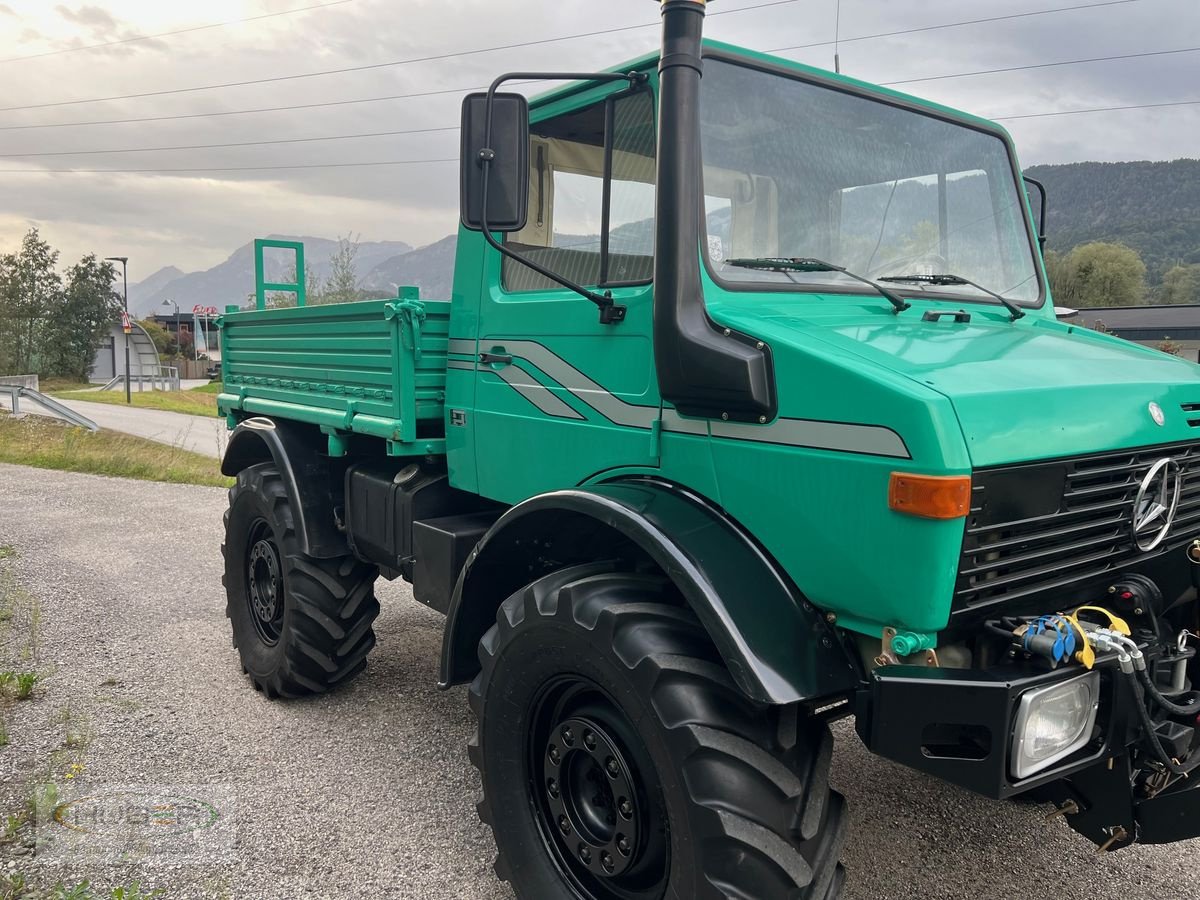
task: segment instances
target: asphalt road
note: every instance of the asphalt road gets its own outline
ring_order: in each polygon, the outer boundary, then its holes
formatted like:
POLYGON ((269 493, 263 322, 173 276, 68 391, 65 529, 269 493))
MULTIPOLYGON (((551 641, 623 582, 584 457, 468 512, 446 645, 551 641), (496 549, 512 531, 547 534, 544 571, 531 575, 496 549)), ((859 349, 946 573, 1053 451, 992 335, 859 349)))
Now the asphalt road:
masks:
MULTIPOLYGON (((223 418, 191 415, 167 411, 84 401, 56 399, 60 403, 90 419, 102 428, 134 435, 185 449, 211 457, 221 458, 228 438, 227 428, 223 418)), ((22 400, 20 410, 24 413, 58 417, 29 400, 22 400)), ((8 395, 0 395, 0 408, 10 409, 8 395)))
MULTIPOLYGON (((70 835, 53 823, 41 831, 52 840, 33 858, 0 846, 0 871, 22 871, 42 881, 86 877, 105 885, 136 879, 165 888, 171 898, 390 898, 482 900, 512 896, 491 874, 491 837, 474 816, 477 780, 464 751, 472 727, 463 689, 441 692, 434 688, 441 619, 413 602, 406 586, 382 583, 378 646, 363 677, 331 696, 300 702, 269 702, 249 688, 230 645, 220 582, 220 524, 226 498, 221 490, 125 481, 0 465, 0 545, 14 545, 19 555, 0 564, 40 601, 40 634, 34 662, 45 676, 32 701, 9 710, 10 745, 0 750, 0 799, 13 804, 75 721, 90 735, 76 779, 60 781, 68 797, 185 797, 215 806, 220 820, 205 831, 167 837, 117 858, 100 831, 70 835)), ((868 755, 847 723, 840 723, 833 779, 850 800, 854 830, 844 857, 850 872, 848 900, 975 897, 1074 900, 1200 897, 1200 845, 1194 842, 1094 857, 1091 846, 1035 807, 993 804, 868 755)), ((9 624, 9 650, 21 638, 21 616, 9 624)))

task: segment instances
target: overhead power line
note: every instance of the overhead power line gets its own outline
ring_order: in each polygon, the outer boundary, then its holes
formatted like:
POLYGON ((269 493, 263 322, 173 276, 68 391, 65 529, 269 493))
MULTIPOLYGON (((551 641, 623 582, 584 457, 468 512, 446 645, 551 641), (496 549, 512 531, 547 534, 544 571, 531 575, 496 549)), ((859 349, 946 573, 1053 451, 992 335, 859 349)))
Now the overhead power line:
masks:
POLYGON ((402 166, 458 162, 458 157, 428 159, 330 163, 285 165, 208 167, 152 168, 122 169, 0 169, 0 174, 112 174, 153 173, 157 174, 286 170, 344 168, 378 166, 402 166))
MULTIPOLYGON (((523 48, 582 38, 599 36, 652 27, 658 23, 645 23, 513 43, 469 50, 463 50, 391 61, 310 72, 185 87, 102 97, 97 97, 4 107, 0 107, 0 112, 47 108, 189 93, 262 84, 275 83, 333 75, 374 70, 411 64, 436 61, 504 50, 523 48)), ((764 3, 712 12, 710 16, 726 15, 799 2, 799 0, 772 0, 764 3)))
POLYGON ((1086 108, 1035 113, 984 117, 996 121, 1005 121, 1073 115, 1118 111, 1147 109, 1196 105, 1200 105, 1200 99, 1190 100, 1116 106, 1086 108))
MULTIPOLYGON (((119 148, 23 153, 2 153, 0 158, 31 158, 55 156, 100 155, 112 153, 129 153, 183 151, 291 144, 384 137, 459 131, 459 125, 449 126, 294 138, 206 144, 119 148)), ((1194 105, 1200 105, 1200 99, 1190 100, 1102 107, 1096 107, 1035 113, 983 117, 995 121, 1004 121, 1106 112, 1170 107, 1194 105)))
POLYGON ((140 35, 82 46, 65 48, 25 55, 0 59, 0 64, 41 58, 69 53, 86 51, 156 39, 251 22, 310 11, 352 2, 354 0, 330 0, 332 1, 298 8, 263 14, 150 34, 140 35))
POLYGON ((834 40, 821 41, 772 49, 766 52, 775 53, 842 44, 888 37, 898 36, 1001 21, 1054 14, 1058 13, 1135 3, 1142 0, 1106 0, 1100 2, 995 16, 905 29, 893 31, 868 34, 852 37, 839 37, 834 40))
POLYGON ((26 158, 54 156, 99 155, 111 153, 126 153, 157 152, 247 147, 281 144, 290 144, 420 134, 460 130, 458 125, 454 126, 384 131, 377 132, 251 141, 186 145, 57 151, 46 151, 27 153, 0 153, 0 158, 26 158))
MULTIPOLYGON (((342 106, 462 93, 483 89, 483 86, 458 89, 447 89, 330 101, 209 112, 33 124, 0 125, 0 131, 104 125, 112 125, 208 118, 342 106)), ((1108 0, 1102 3, 1066 7, 981 19, 977 19, 860 36, 841 41, 858 41, 907 34, 1026 16, 1045 15, 1051 13, 1136 2, 1142 0, 1108 0)), ((827 45, 833 42, 826 41, 767 51, 775 52, 827 45)), ((722 11, 726 14, 759 8, 754 6, 722 11)), ((625 30, 650 26, 628 26, 625 30)), ((721 15, 721 10, 708 15, 721 15)), ((10 111, 27 107, 13 107, 10 111)))
MULTIPOLYGON (((99 125, 123 124, 219 117, 348 105, 454 94, 464 94, 473 91, 486 90, 486 86, 443 89, 383 96, 299 104, 199 113, 74 122, 12 125, 0 125, 0 131, 99 125)), ((540 83, 536 81, 517 81, 510 84, 516 86, 540 83)))
POLYGON ((1044 63, 1022 65, 983 70, 947 74, 906 79, 880 83, 885 86, 890 86, 1002 73, 1040 69, 1100 62, 1164 56, 1176 54, 1190 53, 1200 51, 1200 47, 1192 47, 1169 50, 1154 51, 1044 63))

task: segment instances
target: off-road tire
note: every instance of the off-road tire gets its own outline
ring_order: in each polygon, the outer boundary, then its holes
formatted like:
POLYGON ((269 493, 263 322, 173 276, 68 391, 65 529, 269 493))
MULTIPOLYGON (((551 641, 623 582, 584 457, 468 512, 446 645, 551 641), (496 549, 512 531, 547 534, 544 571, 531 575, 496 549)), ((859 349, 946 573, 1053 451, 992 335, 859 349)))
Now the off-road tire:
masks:
POLYGON ((331 559, 316 559, 301 552, 295 531, 295 514, 281 476, 273 464, 265 463, 243 469, 229 493, 229 507, 225 514, 226 535, 222 550, 225 560, 226 613, 232 624, 233 644, 239 651, 242 667, 255 686, 270 698, 320 694, 353 678, 365 668, 367 655, 376 644, 372 624, 380 609, 373 592, 378 569, 349 556, 331 559), (250 556, 257 545, 264 570, 277 572, 282 600, 272 622, 255 621, 250 556))
MULTIPOLYGON (((774 707, 752 702, 735 686, 707 634, 665 578, 621 571, 607 563, 566 568, 537 580, 505 600, 478 649, 482 669, 468 693, 479 726, 468 750, 484 784, 479 816, 493 830, 498 850, 494 871, 524 900, 638 898, 673 900, 830 900, 839 896, 846 875, 838 859, 848 824, 843 798, 828 785, 833 739, 826 724, 808 718, 796 707, 774 707), (626 744, 611 742, 626 755, 641 798, 638 817, 661 815, 666 852, 661 879, 625 893, 581 863, 582 845, 552 834, 557 811, 578 806, 556 807, 558 782, 537 795, 552 778, 557 746, 578 756, 579 718, 572 718, 572 748, 561 743, 563 707, 540 726, 544 694, 564 679, 593 685, 599 692, 578 702, 602 711, 605 696, 625 718, 626 744), (550 735, 549 753, 538 756, 540 728, 550 735)), ((565 785, 569 758, 560 761, 565 785)), ((585 783, 583 804, 593 788, 585 783)))

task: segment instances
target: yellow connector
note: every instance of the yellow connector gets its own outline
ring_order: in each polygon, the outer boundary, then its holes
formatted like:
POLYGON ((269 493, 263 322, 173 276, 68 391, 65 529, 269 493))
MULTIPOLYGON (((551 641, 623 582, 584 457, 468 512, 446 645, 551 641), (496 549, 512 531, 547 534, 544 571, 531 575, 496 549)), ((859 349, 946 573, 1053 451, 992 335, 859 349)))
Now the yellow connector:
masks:
POLYGON ((1131 630, 1128 624, 1121 618, 1104 608, 1096 606, 1085 605, 1076 609, 1072 615, 1077 617, 1079 613, 1086 611, 1098 613, 1104 616, 1109 622, 1111 629, 1120 633, 1126 636, 1131 636, 1131 630))

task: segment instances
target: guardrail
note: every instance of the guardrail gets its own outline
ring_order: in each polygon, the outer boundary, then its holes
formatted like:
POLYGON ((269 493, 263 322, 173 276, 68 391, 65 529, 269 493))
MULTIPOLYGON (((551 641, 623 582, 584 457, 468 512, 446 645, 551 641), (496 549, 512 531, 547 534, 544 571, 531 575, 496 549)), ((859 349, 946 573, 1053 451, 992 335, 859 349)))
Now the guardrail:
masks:
POLYGON ((18 418, 23 416, 20 407, 20 401, 24 399, 40 406, 53 414, 66 420, 72 424, 95 432, 99 430, 99 426, 91 420, 41 392, 21 385, 0 383, 0 396, 9 396, 13 417, 18 418))
POLYGON ((17 375, 15 376, 0 376, 0 385, 15 385, 34 390, 39 390, 39 375, 17 375))
MULTIPOLYGON (((135 386, 140 393, 147 384, 151 390, 177 391, 181 389, 179 368, 174 366, 160 366, 154 367, 148 367, 148 371, 143 374, 134 374, 130 380, 130 387, 135 386)), ((119 374, 99 388, 100 391, 110 390, 125 383, 125 374, 119 374)))

